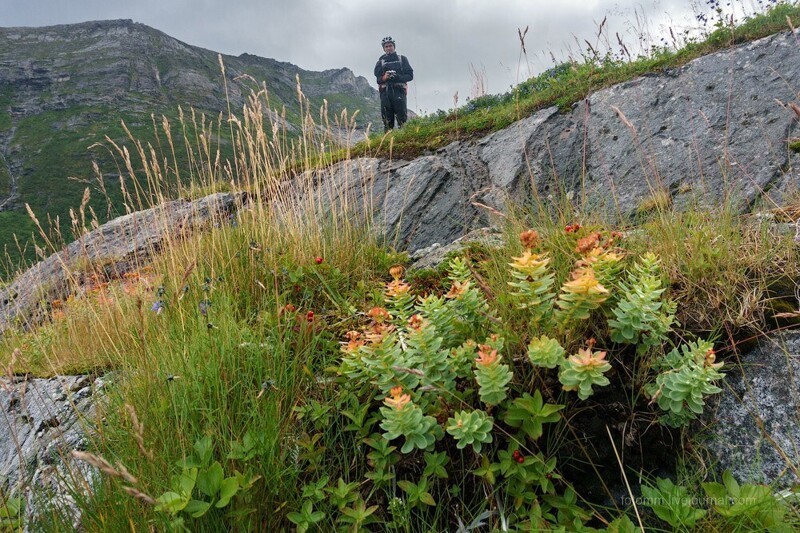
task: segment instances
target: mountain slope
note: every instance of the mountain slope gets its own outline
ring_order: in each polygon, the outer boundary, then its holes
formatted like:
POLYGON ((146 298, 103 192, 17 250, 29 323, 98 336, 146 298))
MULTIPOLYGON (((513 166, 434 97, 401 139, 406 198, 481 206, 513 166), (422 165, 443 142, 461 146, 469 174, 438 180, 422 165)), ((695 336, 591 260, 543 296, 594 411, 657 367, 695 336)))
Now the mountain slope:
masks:
MULTIPOLYGON (((153 28, 126 19, 36 28, 0 28, 0 248, 12 244, 12 233, 30 233, 34 228, 23 207, 28 202, 40 219, 59 216, 63 227, 70 208, 79 206, 87 181, 93 178, 91 160, 101 161, 104 173, 117 169, 107 152, 87 149, 107 135, 118 141, 126 138, 119 121, 124 120, 134 134, 145 142, 152 140, 153 118, 160 127, 162 114, 175 120, 179 105, 188 115, 190 107, 215 119, 228 110, 228 100, 234 113, 241 108, 250 94, 265 82, 272 110, 285 110, 288 133, 297 132, 301 111, 297 99, 297 76, 313 110, 327 100, 332 114, 347 108, 350 114, 359 109, 358 127, 379 121, 378 94, 363 77, 357 77, 346 68, 318 72, 306 71, 290 64, 247 54, 238 57, 224 56, 225 84, 216 52, 185 44, 153 28)), ((103 219, 115 214, 96 193, 90 204, 103 219)), ((107 190, 118 202, 114 175, 106 175, 107 190)))

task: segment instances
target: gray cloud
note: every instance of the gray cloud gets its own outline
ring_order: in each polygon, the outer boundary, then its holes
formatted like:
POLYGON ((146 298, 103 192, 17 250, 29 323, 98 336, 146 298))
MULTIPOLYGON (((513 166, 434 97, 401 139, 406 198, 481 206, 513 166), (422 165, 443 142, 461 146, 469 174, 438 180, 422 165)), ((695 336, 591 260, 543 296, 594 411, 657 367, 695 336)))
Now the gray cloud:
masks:
POLYGON ((692 0, 562 0, 555 2, 512 0, 489 2, 485 0, 404 0, 400 2, 377 2, 370 0, 265 0, 139 0, 135 2, 115 0, 0 0, 3 4, 0 26, 37 26, 105 19, 128 18, 147 24, 185 42, 235 56, 245 52, 292 63, 310 71, 346 67, 374 82, 371 71, 381 53, 380 39, 387 34, 396 38, 398 51, 408 57, 416 73, 410 88, 410 107, 425 112, 451 108, 456 91, 462 104, 481 84, 491 93, 498 93, 552 65, 551 53, 560 61, 585 49, 584 38, 595 44, 598 24, 607 16, 611 36, 619 32, 630 49, 635 50, 640 33, 658 37, 667 33, 666 26, 683 27, 690 22, 692 0), (517 29, 529 27, 525 41, 528 58, 522 56, 517 29))

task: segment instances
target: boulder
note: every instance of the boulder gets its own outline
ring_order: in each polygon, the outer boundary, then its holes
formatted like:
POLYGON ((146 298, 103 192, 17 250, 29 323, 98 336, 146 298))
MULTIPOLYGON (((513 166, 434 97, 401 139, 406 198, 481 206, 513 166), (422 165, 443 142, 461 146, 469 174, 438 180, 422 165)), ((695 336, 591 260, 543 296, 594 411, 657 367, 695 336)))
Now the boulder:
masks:
POLYGON ((800 382, 800 331, 774 332, 762 339, 752 351, 742 355, 732 368, 728 368, 723 390, 714 408, 703 416, 710 436, 706 445, 720 472, 728 468, 738 481, 771 484, 784 488, 800 483, 800 382))

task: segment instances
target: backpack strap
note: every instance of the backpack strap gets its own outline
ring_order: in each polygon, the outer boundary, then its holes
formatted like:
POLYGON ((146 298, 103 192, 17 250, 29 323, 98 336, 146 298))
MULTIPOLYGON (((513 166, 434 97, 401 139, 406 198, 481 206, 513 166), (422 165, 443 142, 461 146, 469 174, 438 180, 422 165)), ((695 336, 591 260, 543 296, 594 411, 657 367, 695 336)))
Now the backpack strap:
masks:
MULTIPOLYGON (((405 59, 403 55, 398 55, 401 66, 401 70, 403 68, 404 60, 405 59)), ((385 61, 382 56, 380 60, 381 64, 381 68, 385 68, 386 61, 385 61)))

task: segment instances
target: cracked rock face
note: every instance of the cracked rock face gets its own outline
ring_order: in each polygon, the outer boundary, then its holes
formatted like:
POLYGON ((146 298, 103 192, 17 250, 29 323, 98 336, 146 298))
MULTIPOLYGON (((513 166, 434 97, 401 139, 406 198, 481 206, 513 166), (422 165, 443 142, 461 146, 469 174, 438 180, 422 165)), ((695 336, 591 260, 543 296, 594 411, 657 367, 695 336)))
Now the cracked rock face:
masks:
POLYGON ((763 339, 755 349, 741 357, 741 364, 729 370, 716 408, 704 417, 704 422, 709 425, 710 437, 707 446, 719 464, 719 471, 730 469, 735 478, 741 482, 775 484, 784 489, 800 482, 797 470, 800 464, 800 362, 800 330, 781 333, 774 333, 763 339))
POLYGON ((783 33, 694 60, 681 68, 646 76, 596 92, 563 114, 554 107, 542 110, 480 140, 461 141, 409 162, 362 158, 338 164, 315 174, 320 196, 337 199, 346 193, 353 205, 373 205, 376 219, 393 245, 413 251, 437 243, 444 244, 492 221, 492 208, 503 212, 513 205, 546 205, 564 196, 613 218, 631 217, 659 195, 681 210, 701 205, 717 205, 729 198, 742 212, 757 207, 760 201, 772 208, 799 189, 798 156, 788 148, 787 139, 800 136, 800 121, 785 104, 797 102, 796 87, 800 85, 800 31, 783 33))
POLYGON ((97 397, 107 384, 102 378, 80 375, 76 376, 61 376, 48 379, 0 378, 0 436, 0 480, 4 493, 24 498, 28 525, 32 516, 37 516, 49 509, 58 509, 72 517, 77 528, 79 515, 74 498, 74 490, 90 489, 94 479, 94 473, 91 467, 74 459, 70 451, 86 449, 88 435, 96 423, 95 417, 97 397))
POLYGON ((586 122, 592 150, 587 171, 599 199, 610 205, 615 201, 622 213, 635 209, 647 188, 666 190, 677 204, 686 206, 697 198, 706 203, 717 203, 726 195, 732 195, 744 210, 766 194, 778 201, 797 182, 797 169, 788 169, 787 139, 798 132, 798 120, 782 105, 797 100, 796 87, 800 79, 799 32, 780 34, 697 59, 683 67, 657 75, 648 75, 594 94, 590 99, 590 116, 586 122))

